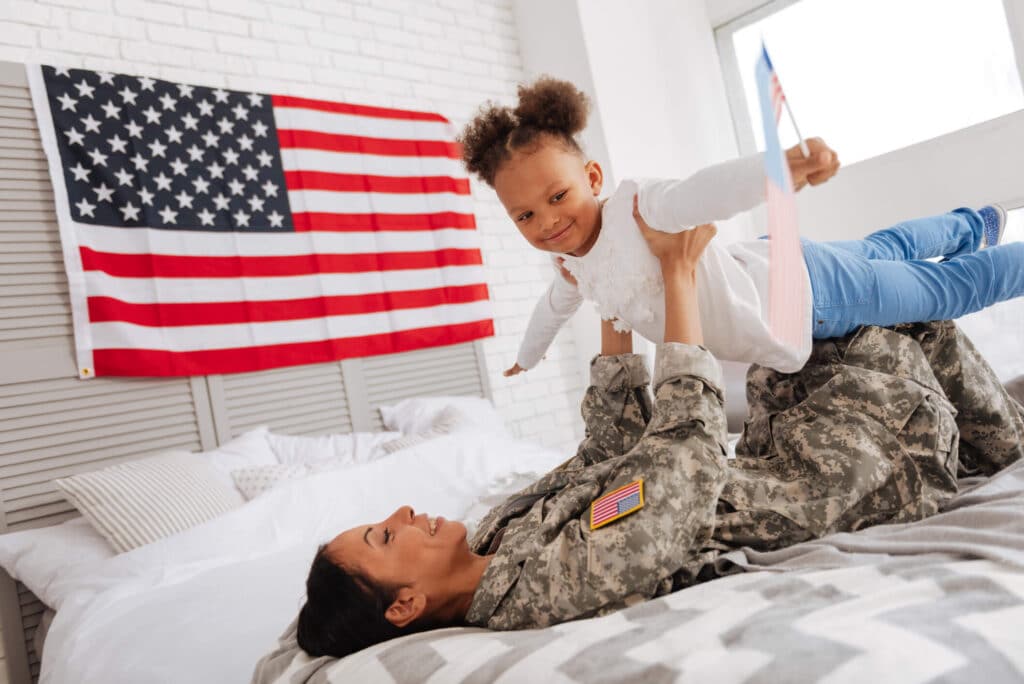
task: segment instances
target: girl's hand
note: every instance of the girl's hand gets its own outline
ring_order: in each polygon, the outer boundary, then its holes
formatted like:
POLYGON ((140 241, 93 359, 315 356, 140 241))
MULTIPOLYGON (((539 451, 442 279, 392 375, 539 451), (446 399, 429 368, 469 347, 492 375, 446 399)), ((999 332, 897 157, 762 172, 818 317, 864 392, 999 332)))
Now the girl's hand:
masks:
POLYGON ((556 262, 561 274, 562 278, 574 286, 578 285, 576 278, 568 271, 564 264, 564 257, 557 257, 556 262))
POLYGON ((506 369, 503 373, 503 377, 509 377, 514 376, 525 371, 525 369, 521 368, 517 362, 512 368, 506 369))
POLYGON ((634 194, 633 207, 633 215, 652 254, 661 262, 663 270, 670 267, 681 267, 685 269, 694 269, 705 248, 718 231, 713 224, 703 224, 678 233, 668 233, 657 230, 649 226, 640 214, 638 207, 638 196, 634 194))

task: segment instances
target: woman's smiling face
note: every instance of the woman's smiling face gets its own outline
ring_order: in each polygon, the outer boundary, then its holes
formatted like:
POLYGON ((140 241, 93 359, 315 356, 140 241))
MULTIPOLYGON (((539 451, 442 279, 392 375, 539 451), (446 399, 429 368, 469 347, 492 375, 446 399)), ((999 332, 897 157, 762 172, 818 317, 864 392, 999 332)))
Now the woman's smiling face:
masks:
POLYGON ((505 209, 524 237, 537 249, 554 253, 584 255, 596 240, 600 227, 600 204, 597 198, 601 190, 603 178, 600 166, 594 161, 584 162, 582 156, 549 137, 535 149, 516 153, 500 167, 494 179, 494 188, 505 209))

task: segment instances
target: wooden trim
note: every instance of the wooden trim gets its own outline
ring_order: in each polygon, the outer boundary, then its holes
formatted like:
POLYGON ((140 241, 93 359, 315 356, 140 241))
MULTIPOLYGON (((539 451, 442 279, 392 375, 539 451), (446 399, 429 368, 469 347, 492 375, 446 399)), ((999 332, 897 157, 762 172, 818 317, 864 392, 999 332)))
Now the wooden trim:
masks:
MULTIPOLYGON (((32 680, 28 660, 28 655, 22 623, 21 610, 16 581, 0 567, 0 622, 3 626, 3 646, 9 684, 30 684, 32 680)), ((0 75, 4 65, 0 62, 0 75)))

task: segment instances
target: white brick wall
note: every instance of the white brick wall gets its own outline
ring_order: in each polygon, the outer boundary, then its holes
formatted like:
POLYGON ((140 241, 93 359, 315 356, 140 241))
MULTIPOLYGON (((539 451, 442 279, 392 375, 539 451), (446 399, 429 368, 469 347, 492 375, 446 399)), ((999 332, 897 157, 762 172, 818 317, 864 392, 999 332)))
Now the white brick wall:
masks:
MULTIPOLYGON (((0 59, 110 70, 206 85, 440 112, 460 128, 486 98, 510 103, 523 70, 510 0, 0 0, 0 59)), ((495 314, 496 336, 485 343, 494 400, 516 435, 571 451, 581 431, 577 405, 583 389, 570 328, 565 329, 539 368, 512 379, 503 378, 500 371, 511 364, 535 298, 545 289, 550 276, 545 255, 531 249, 518 235, 490 189, 474 180, 473 193, 495 314)))

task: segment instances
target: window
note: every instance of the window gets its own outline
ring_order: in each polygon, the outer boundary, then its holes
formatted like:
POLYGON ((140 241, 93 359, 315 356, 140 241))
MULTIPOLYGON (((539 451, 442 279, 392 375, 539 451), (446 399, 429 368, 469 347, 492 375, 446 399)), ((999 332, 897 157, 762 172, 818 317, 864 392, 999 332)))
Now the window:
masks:
MULTIPOLYGON (((1003 0, 801 0, 795 3, 778 0, 719 27, 717 37, 738 136, 745 153, 764 147, 753 69, 763 36, 802 134, 826 139, 846 165, 1023 109, 1024 96, 1003 0)), ((796 143, 796 135, 784 114, 779 133, 785 147, 796 143)))

